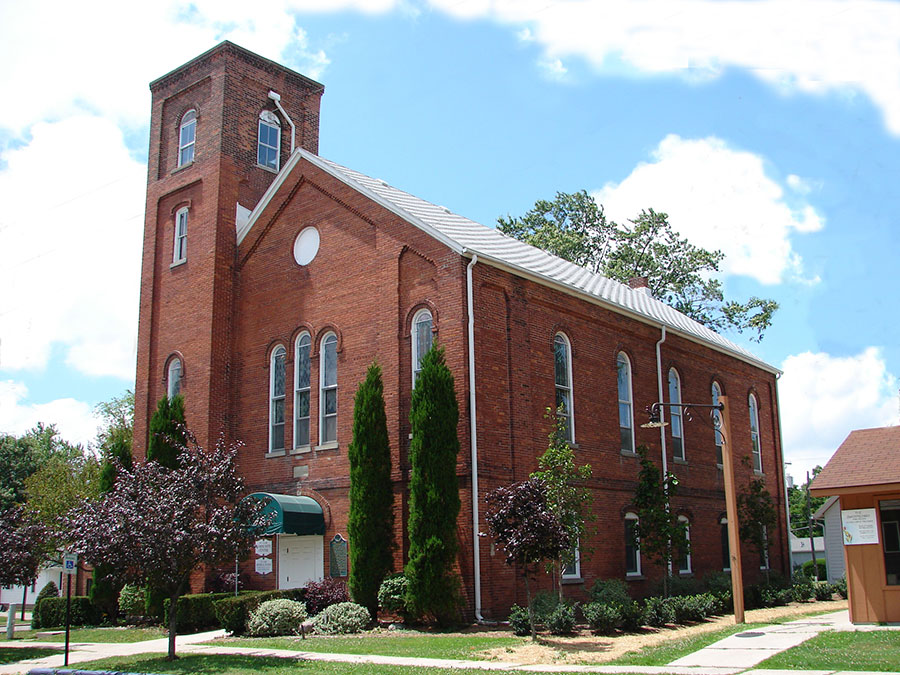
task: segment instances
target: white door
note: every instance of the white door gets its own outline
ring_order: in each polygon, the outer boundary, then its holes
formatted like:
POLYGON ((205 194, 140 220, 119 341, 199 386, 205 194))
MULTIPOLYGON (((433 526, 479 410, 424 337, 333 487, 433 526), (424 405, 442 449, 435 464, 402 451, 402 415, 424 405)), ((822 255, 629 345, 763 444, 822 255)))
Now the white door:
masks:
POLYGON ((319 535, 300 536, 294 535, 278 535, 278 588, 285 589, 303 587, 311 581, 320 581, 323 577, 323 536, 319 535))

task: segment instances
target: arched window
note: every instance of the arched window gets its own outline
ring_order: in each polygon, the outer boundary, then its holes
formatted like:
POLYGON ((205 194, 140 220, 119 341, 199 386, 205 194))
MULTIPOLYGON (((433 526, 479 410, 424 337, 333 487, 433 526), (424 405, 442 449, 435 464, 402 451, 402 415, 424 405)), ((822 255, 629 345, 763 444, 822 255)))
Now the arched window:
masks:
POLYGON ((759 426, 758 405, 755 395, 751 393, 749 396, 749 407, 750 423, 751 443, 752 461, 753 467, 756 472, 762 472, 759 426))
POLYGON ((690 523, 688 518, 684 515, 680 515, 677 520, 684 530, 686 546, 676 552, 676 558, 678 566, 678 570, 679 574, 690 574, 692 571, 692 566, 690 548, 690 523))
MULTIPOLYGON (((685 460, 685 455, 683 433, 683 418, 682 409, 678 406, 673 405, 669 407, 670 413, 670 421, 673 449, 673 458, 680 460, 685 460)), ((681 394, 681 384, 679 374, 675 368, 670 368, 668 375, 668 380, 669 402, 673 404, 682 403, 681 394)))
POLYGON ((415 385, 418 375, 421 370, 421 361, 425 354, 431 349, 433 342, 433 321, 431 312, 425 308, 415 314, 412 323, 411 337, 412 349, 412 355, 413 387, 415 385))
POLYGON ((640 576, 641 572, 641 561, 636 530, 636 526, 638 522, 638 516, 632 512, 625 513, 624 528, 625 548, 626 576, 640 576))
POLYGON ((184 207, 177 211, 175 217, 174 235, 173 240, 174 244, 173 257, 173 263, 178 263, 186 261, 186 252, 188 224, 188 208, 184 207))
POLYGON ((557 333, 554 340, 555 380, 556 404, 556 413, 566 440, 574 443, 574 425, 572 391, 571 347, 568 339, 563 333, 557 333))
POLYGON ((722 555, 723 571, 730 571, 731 567, 730 550, 730 545, 728 533, 728 521, 726 516, 722 516, 720 519, 720 525, 721 541, 722 555))
POLYGON ((258 133, 258 165, 275 171, 279 171, 280 155, 280 141, 281 133, 280 122, 277 116, 269 111, 262 111, 259 116, 258 133))
POLYGON ((176 357, 170 360, 167 370, 166 380, 167 388, 167 395, 170 400, 181 393, 181 385, 183 370, 182 363, 180 359, 176 357))
POLYGON ((295 371, 295 398, 294 411, 295 419, 294 448, 304 448, 310 446, 310 400, 311 388, 310 384, 311 370, 310 358, 311 346, 311 338, 309 333, 304 332, 298 338, 296 342, 295 371))
POLYGON ((196 128, 197 115, 195 110, 191 109, 186 112, 183 116, 179 130, 179 149, 177 166, 180 167, 191 163, 194 159, 195 150, 196 128))
POLYGON ((632 380, 631 366, 630 361, 625 353, 621 352, 617 355, 617 381, 620 437, 620 447, 623 452, 635 453, 633 429, 632 380))
POLYGON ((320 386, 321 390, 320 405, 321 412, 320 433, 320 444, 336 442, 337 420, 337 336, 333 333, 327 333, 322 339, 320 346, 320 386))
MULTIPOLYGON (((716 462, 720 467, 723 463, 723 452, 722 448, 724 440, 721 430, 722 418, 720 411, 713 409, 713 418, 715 429, 714 433, 716 450, 716 462)), ((712 402, 713 405, 718 405, 720 396, 722 395, 722 391, 718 382, 714 381, 711 388, 712 402)))
POLYGON ((283 451, 285 447, 284 433, 285 419, 285 371, 286 351, 284 347, 280 345, 273 350, 270 363, 270 419, 269 452, 283 451))

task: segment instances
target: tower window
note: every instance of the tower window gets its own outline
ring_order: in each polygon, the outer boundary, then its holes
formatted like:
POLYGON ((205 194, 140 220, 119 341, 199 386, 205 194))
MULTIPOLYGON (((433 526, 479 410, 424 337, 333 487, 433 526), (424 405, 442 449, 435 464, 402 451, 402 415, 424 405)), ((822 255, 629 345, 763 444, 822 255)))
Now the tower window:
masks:
POLYGON ((186 261, 186 244, 188 220, 188 208, 182 208, 176 213, 175 222, 174 238, 173 263, 179 263, 186 261))
POLYGON ((281 134, 280 123, 276 115, 269 111, 261 111, 260 116, 258 130, 258 165, 277 172, 279 168, 280 146, 280 138, 281 134))
POLYGON ((320 370, 321 394, 320 403, 321 411, 320 440, 321 444, 337 442, 337 336, 333 333, 329 333, 322 339, 320 351, 320 370))
POLYGON ((170 360, 167 370, 166 385, 167 383, 167 395, 170 400, 181 393, 181 385, 183 369, 181 360, 176 357, 170 360))
POLYGON ((294 407, 295 419, 295 427, 294 444, 295 448, 301 448, 310 445, 310 378, 311 366, 310 362, 311 338, 309 333, 304 333, 297 339, 295 366, 296 379, 295 384, 295 403, 294 407))
POLYGON ((272 353, 270 364, 270 424, 269 447, 270 452, 284 451, 285 446, 285 435, 284 431, 285 421, 285 371, 286 351, 284 347, 279 344, 272 353))
POLYGON ((617 356, 617 382, 620 437, 621 452, 635 453, 633 427, 632 384, 631 364, 629 358, 621 351, 617 356))
POLYGON ((186 112, 183 116, 179 130, 179 144, 178 165, 179 167, 189 164, 194 161, 197 116, 195 110, 191 109, 186 112))
POLYGON ((421 361, 425 354, 431 349, 433 341, 433 321, 432 316, 429 310, 423 309, 418 312, 415 316, 412 323, 412 354, 413 376, 413 385, 415 385, 418 375, 421 370, 421 361))

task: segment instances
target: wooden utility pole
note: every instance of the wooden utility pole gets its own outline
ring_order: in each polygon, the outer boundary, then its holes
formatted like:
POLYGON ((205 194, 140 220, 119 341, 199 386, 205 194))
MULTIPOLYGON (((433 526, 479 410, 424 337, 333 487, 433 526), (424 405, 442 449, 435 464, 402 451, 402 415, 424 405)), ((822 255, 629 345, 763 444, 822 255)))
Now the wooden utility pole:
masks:
POLYGON ((727 395, 720 395, 718 400, 725 407, 719 414, 721 419, 720 432, 723 438, 723 468, 726 504, 728 538, 735 623, 744 624, 744 605, 738 515, 734 476, 733 445, 731 433, 729 404, 727 395))

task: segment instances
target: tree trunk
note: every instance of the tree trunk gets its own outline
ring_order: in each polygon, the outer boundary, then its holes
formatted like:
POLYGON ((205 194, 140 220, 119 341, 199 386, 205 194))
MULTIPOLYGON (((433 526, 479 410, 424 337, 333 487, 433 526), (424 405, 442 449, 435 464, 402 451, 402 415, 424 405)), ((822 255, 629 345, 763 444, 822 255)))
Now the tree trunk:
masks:
POLYGON ((172 661, 177 659, 175 648, 176 650, 177 607, 177 603, 181 594, 180 589, 170 597, 168 636, 168 649, 167 660, 172 661))
POLYGON ((537 641, 536 634, 535 619, 532 605, 528 575, 526 567, 524 574, 527 606, 527 610, 529 618, 532 641, 537 641))

